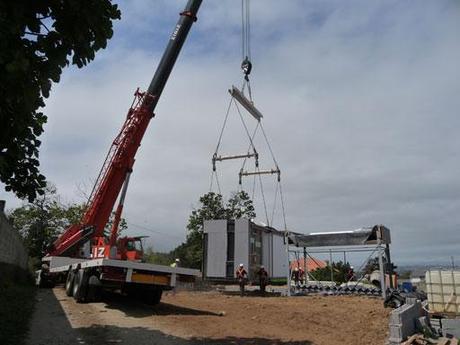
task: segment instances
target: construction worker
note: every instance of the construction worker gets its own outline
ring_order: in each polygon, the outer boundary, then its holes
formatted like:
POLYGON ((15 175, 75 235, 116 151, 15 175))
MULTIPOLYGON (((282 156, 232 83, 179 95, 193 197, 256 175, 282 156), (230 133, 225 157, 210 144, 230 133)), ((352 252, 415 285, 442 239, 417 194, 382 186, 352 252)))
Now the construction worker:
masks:
POLYGON ((174 268, 176 267, 179 267, 180 263, 180 259, 178 258, 176 258, 174 263, 173 263, 169 266, 174 268))
POLYGON ((265 293, 266 286, 268 283, 268 273, 265 269, 263 265, 262 264, 257 272, 259 279, 260 292, 263 294, 265 293))
MULTIPOLYGON (((175 268, 180 266, 180 259, 178 258, 176 258, 174 262, 170 265, 170 267, 175 268)), ((174 295, 176 294, 176 287, 178 286, 173 286, 175 287, 171 290, 171 294, 174 295)))
POLYGON ((299 271, 299 280, 300 284, 303 284, 304 280, 305 271, 301 268, 303 267, 298 267, 299 271))
POLYGON ((245 286, 247 279, 247 272, 245 269, 243 264, 241 263, 240 263, 237 269, 235 274, 239 284, 240 288, 240 296, 243 296, 244 294, 245 286))
POLYGON ((300 279, 300 272, 298 267, 295 267, 292 273, 291 279, 292 278, 294 280, 295 286, 296 287, 300 286, 299 285, 300 279))
POLYGON ((352 267, 351 265, 347 272, 347 281, 351 281, 354 280, 355 276, 354 269, 353 265, 352 267))

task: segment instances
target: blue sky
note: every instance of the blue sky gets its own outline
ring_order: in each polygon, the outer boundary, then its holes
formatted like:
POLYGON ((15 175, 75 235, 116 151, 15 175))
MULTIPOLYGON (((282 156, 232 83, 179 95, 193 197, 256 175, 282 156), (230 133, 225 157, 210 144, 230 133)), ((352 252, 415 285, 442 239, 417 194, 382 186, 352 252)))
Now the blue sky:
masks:
MULTIPOLYGON (((450 254, 458 257, 460 192, 459 127, 460 48, 457 41, 460 28, 460 4, 456 1, 282 1, 252 0, 252 55, 254 66, 252 81, 255 103, 264 115, 264 126, 272 142, 282 173, 289 228, 297 232, 337 231, 382 223, 392 229, 394 260, 401 263, 430 262, 448 262, 450 254)), ((205 0, 156 110, 157 116, 151 123, 138 154, 126 202, 125 215, 129 223, 143 226, 129 231, 151 235, 151 243, 156 250, 169 250, 184 238, 187 217, 199 196, 209 189, 210 161, 229 99, 227 88, 241 83, 240 0, 205 0)), ((106 50, 99 53, 95 61, 82 70, 70 68, 65 71, 61 83, 54 86, 45 110, 49 117, 41 151, 42 172, 55 184, 65 202, 82 201, 80 190, 89 190, 107 150, 122 123, 136 87, 146 88, 185 1, 138 1, 119 2, 123 19, 115 24, 115 33, 106 50)), ((231 116, 224 140, 223 151, 232 152, 247 148, 247 141, 236 116, 231 116)), ((229 164, 219 170, 226 195, 237 188, 238 164, 229 164)), ((265 167, 271 164, 262 141, 257 141, 265 167)), ((21 203, 12 196, 2 192, 11 208, 21 203)), ((267 180, 267 200, 273 197, 272 181, 267 180)), ((256 201, 258 215, 263 216, 260 194, 256 201)))

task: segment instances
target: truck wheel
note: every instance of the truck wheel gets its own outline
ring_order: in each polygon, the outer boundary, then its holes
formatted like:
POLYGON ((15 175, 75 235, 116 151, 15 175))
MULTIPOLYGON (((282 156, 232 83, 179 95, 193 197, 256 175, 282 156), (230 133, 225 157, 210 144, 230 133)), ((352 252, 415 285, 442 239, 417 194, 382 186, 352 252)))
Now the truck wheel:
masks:
POLYGON ((66 295, 70 297, 74 296, 73 295, 74 275, 75 276, 74 272, 71 270, 69 270, 66 281, 65 286, 66 295))
POLYGON ((88 279, 87 275, 83 269, 79 269, 75 274, 74 280, 73 283, 73 296, 76 302, 81 303, 85 302, 86 301, 86 297, 88 284, 88 279))
POLYGON ((143 299, 143 302, 149 305, 156 305, 160 303, 162 295, 162 289, 156 288, 156 289, 144 291, 142 295, 143 299))
POLYGON ((88 286, 87 291, 86 298, 88 302, 92 302, 98 300, 101 288, 101 283, 99 279, 96 275, 91 275, 88 280, 88 286))

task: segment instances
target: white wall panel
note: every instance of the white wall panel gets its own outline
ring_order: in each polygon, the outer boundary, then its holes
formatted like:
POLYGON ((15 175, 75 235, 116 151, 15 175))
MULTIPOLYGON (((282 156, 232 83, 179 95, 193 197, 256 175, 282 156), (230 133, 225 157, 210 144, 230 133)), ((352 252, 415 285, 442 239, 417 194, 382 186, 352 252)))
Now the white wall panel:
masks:
POLYGON ((236 219, 235 222, 235 263, 234 272, 238 265, 242 262, 245 267, 248 271, 248 267, 249 261, 248 263, 249 249, 249 220, 245 219, 236 219))
POLYGON ((204 222, 204 232, 208 234, 207 251, 206 273, 208 277, 214 277, 225 278, 226 274, 227 239, 227 220, 212 220, 204 222))
POLYGON ((287 258, 286 247, 284 243, 284 238, 281 236, 273 235, 273 277, 286 277, 287 271, 287 258))

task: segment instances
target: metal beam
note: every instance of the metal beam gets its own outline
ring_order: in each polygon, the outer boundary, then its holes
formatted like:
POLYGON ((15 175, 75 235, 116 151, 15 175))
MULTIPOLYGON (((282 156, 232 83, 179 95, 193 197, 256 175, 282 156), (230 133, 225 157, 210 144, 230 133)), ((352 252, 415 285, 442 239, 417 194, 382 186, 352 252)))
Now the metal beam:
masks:
POLYGON ((242 177, 244 176, 263 175, 277 174, 278 176, 278 183, 280 180, 280 175, 281 173, 279 168, 275 168, 277 169, 266 170, 254 171, 250 172, 241 170, 239 173, 239 183, 241 186, 242 182, 242 177))
POLYGON ((323 247, 346 246, 362 246, 378 244, 391 244, 390 230, 382 225, 377 225, 370 228, 366 228, 350 231, 331 232, 311 233, 306 235, 298 234, 291 234, 290 237, 296 247, 323 247))
POLYGON ((280 174, 280 170, 278 169, 273 169, 269 170, 263 170, 250 172, 246 171, 241 171, 240 174, 242 176, 262 175, 269 174, 280 174))
POLYGON ((232 89, 229 92, 233 98, 237 100, 257 121, 260 121, 263 116, 260 112, 253 104, 250 100, 246 98, 242 92, 239 89, 232 85, 232 89))
POLYGON ((257 157, 257 153, 247 153, 249 154, 233 155, 227 155, 217 156, 213 157, 213 160, 216 161, 221 161, 235 159, 246 158, 257 157))

